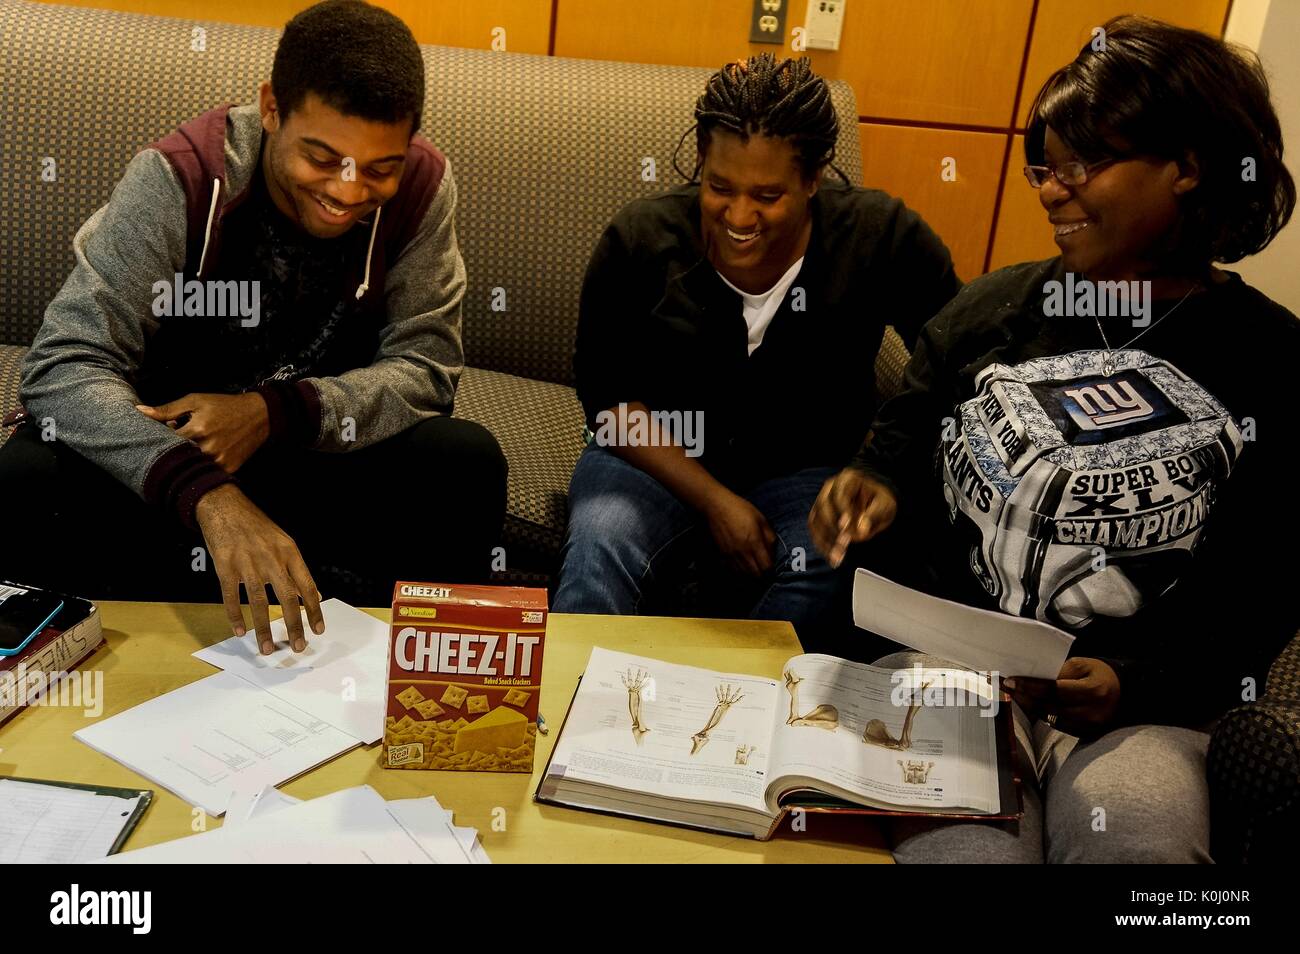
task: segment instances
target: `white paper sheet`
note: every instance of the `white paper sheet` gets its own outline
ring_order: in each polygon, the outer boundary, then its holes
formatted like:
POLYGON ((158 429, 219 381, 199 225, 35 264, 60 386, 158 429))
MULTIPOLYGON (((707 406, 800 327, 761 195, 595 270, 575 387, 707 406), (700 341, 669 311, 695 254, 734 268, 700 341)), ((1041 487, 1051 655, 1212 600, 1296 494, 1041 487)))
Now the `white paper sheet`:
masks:
POLYGON ((272 813, 276 810, 298 804, 302 801, 284 793, 274 786, 266 785, 258 789, 239 789, 234 792, 229 802, 223 823, 223 827, 237 826, 252 818, 272 813))
POLYGON ((855 625, 912 648, 981 671, 997 672, 1005 676, 1021 676, 1056 680, 1075 637, 1042 622, 981 609, 934 597, 895 583, 860 567, 854 576, 853 609, 855 625))
POLYGON ((222 828, 110 857, 106 863, 135 864, 181 864, 316 863, 425 864, 434 863, 419 843, 411 837, 390 813, 386 802, 372 787, 364 785, 280 809, 237 826, 222 828))
POLYGON ((265 657, 257 649, 255 633, 230 638, 195 652, 193 656, 241 677, 323 721, 369 745, 382 737, 387 679, 388 624, 334 598, 320 604, 327 629, 321 637, 313 634, 303 614, 307 648, 303 653, 295 653, 288 644, 287 627, 283 619, 271 623, 276 650, 265 657))
POLYGON ((23 863, 82 863, 106 857, 139 803, 141 796, 126 798, 87 791, 0 778, 0 865, 23 863))
POLYGON ((477 832, 473 829, 461 829, 451 824, 452 813, 441 808, 434 798, 423 798, 397 800, 387 803, 388 810, 395 820, 414 838, 436 863, 443 864, 483 863, 476 860, 473 849, 477 842, 477 832), (463 832, 469 832, 467 839, 463 832))
POLYGON ((470 861, 474 864, 490 864, 492 863, 482 843, 476 838, 475 844, 470 853, 470 861))
POLYGON ((234 792, 283 783, 358 745, 356 738, 295 707, 231 673, 219 673, 163 695, 73 733, 77 739, 213 815, 223 815, 234 792))

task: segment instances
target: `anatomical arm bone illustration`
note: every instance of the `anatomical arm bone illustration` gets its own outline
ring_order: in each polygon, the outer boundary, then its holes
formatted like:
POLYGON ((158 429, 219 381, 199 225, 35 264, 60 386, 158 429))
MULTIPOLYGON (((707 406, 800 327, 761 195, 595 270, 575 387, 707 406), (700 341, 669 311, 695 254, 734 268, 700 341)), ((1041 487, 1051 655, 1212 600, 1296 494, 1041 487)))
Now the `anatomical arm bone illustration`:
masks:
POLYGON ((692 736, 692 744, 691 755, 697 754, 709 740, 708 733, 719 724, 729 708, 744 697, 739 688, 724 684, 716 687, 715 691, 717 703, 707 724, 698 732, 692 736))
POLYGON ((862 739, 864 743, 882 746, 890 749, 905 750, 910 749, 912 724, 921 703, 915 700, 920 698, 931 683, 927 682, 913 696, 913 704, 909 706, 900 734, 897 738, 893 737, 883 721, 879 719, 873 719, 866 725, 862 739))
POLYGON ((839 714, 835 706, 822 703, 801 717, 798 713, 798 684, 804 680, 792 671, 788 670, 784 673, 786 687, 790 695, 790 704, 787 725, 815 727, 833 731, 838 727, 839 714))
POLYGON ((629 712, 632 722, 632 731, 635 743, 640 746, 643 736, 651 730, 642 723, 642 701, 641 692, 647 681, 649 675, 643 670, 629 667, 627 671, 621 674, 623 683, 628 693, 628 700, 629 712))

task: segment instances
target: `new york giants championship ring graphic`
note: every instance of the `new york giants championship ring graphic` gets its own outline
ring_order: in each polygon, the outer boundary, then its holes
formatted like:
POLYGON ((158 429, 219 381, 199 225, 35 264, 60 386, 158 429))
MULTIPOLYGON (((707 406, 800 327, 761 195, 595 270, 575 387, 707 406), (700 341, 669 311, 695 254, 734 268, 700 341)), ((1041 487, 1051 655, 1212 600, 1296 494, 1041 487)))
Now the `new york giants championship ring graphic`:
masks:
POLYGON ((1174 367, 1139 350, 1109 352, 1112 374, 1103 374, 1104 351, 1085 351, 1033 360, 1014 366, 992 364, 976 378, 976 395, 958 408, 957 426, 944 435, 939 461, 950 518, 969 534, 971 570, 1003 611, 1075 628, 1097 616, 1126 617, 1173 586, 1191 558, 1224 480, 1229 476, 1243 446, 1240 426, 1216 399, 1174 367))

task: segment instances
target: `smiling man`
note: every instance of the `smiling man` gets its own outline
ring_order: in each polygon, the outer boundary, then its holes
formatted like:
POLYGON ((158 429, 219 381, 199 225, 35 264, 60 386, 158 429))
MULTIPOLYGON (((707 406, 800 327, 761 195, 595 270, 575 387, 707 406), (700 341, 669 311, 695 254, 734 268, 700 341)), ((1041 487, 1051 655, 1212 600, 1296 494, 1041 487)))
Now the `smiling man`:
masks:
MULTIPOLYGON (((423 60, 410 30, 391 13, 355 0, 334 0, 307 9, 288 22, 257 103, 208 111, 136 155, 110 199, 74 237, 75 269, 51 305, 24 365, 21 392, 28 418, 0 451, 0 493, 24 505, 12 514, 0 575, 101 597, 212 598, 214 569, 233 630, 244 632, 239 587, 246 589, 260 644, 269 648, 267 584, 283 606, 303 604, 314 631, 323 629, 313 568, 332 566, 390 583, 397 577, 456 581, 486 576, 503 517, 505 461, 493 437, 477 425, 449 417, 462 365, 461 306, 466 280, 454 227, 456 187, 447 158, 418 135, 424 96, 423 60), (431 513, 439 544, 393 528, 431 513)), ((287 614, 292 645, 306 646, 299 613, 287 614)))
POLYGON ((831 569, 811 543, 805 517, 824 480, 849 461, 869 427, 876 396, 873 365, 886 325, 894 325, 909 345, 920 326, 952 297, 959 286, 947 248, 919 217, 892 196, 823 177, 833 159, 839 124, 827 85, 804 59, 778 61, 769 54, 730 64, 714 74, 695 106, 698 164, 691 183, 624 207, 606 230, 590 260, 581 297, 575 364, 577 390, 594 436, 578 463, 570 488, 570 523, 554 611, 616 614, 683 611, 791 620, 808 651, 829 651, 843 623, 828 619, 824 588, 836 582, 831 569))

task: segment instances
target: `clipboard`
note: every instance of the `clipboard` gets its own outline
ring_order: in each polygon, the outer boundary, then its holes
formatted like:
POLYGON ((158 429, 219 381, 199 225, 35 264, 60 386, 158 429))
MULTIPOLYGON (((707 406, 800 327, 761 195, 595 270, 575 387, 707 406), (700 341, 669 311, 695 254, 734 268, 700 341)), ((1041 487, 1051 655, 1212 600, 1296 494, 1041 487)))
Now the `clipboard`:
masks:
POLYGON ((137 826, 153 800, 155 793, 151 790, 143 790, 101 786, 86 784, 0 775, 0 779, 37 785, 91 792, 100 795, 124 798, 140 798, 134 810, 124 823, 121 830, 109 849, 108 856, 120 852, 125 843, 137 826))

